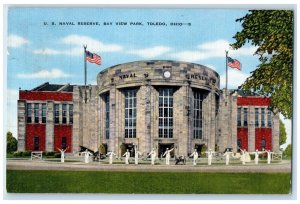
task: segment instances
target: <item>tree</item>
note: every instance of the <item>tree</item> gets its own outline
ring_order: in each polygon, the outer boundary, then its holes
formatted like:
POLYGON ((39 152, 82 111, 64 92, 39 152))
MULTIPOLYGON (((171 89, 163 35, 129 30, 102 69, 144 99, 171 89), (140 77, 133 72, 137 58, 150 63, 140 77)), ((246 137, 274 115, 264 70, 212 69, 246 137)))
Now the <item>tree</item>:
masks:
POLYGON ((286 143, 287 135, 285 126, 283 122, 282 121, 281 119, 280 122, 280 131, 279 140, 279 144, 281 145, 286 143))
POLYGON ((293 69, 293 11, 289 10, 250 10, 248 14, 241 18, 236 20, 236 22, 242 22, 242 31, 236 33, 234 37, 236 42, 230 45, 235 49, 238 49, 248 43, 258 47, 254 54, 259 56, 260 63, 255 70, 251 72, 251 75, 240 88, 247 92, 255 93, 267 97, 271 97, 271 102, 270 107, 273 111, 282 113, 287 118, 292 118, 292 91, 293 69))
POLYGON ((286 148, 283 153, 285 156, 291 156, 292 154, 292 147, 290 143, 286 148))
POLYGON ((8 131, 6 136, 7 146, 7 153, 11 153, 17 150, 17 142, 16 137, 15 139, 10 131, 8 131))

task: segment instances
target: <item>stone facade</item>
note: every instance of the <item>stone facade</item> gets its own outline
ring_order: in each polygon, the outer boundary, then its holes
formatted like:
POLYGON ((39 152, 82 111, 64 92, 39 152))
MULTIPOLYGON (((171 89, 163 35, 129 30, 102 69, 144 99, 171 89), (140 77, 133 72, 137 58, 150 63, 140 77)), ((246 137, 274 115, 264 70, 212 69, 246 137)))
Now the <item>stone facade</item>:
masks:
MULTIPOLYGON (((72 136, 72 153, 77 155, 81 145, 95 151, 99 150, 104 153, 111 150, 116 153, 119 158, 127 148, 131 149, 136 145, 139 151, 145 155, 155 148, 159 156, 167 148, 174 147, 174 155, 189 155, 195 147, 198 151, 204 150, 204 148, 222 152, 227 148, 232 148, 235 153, 238 149, 237 142, 241 137, 238 133, 238 127, 244 134, 243 141, 247 140, 247 151, 253 151, 261 144, 256 138, 263 139, 271 137, 273 141, 267 141, 274 151, 279 151, 279 116, 272 114, 272 127, 262 128, 258 131, 271 135, 263 135, 258 137, 256 133, 258 129, 255 125, 255 108, 267 108, 267 102, 259 103, 247 104, 244 99, 236 92, 219 89, 220 80, 218 73, 211 69, 202 65, 190 63, 173 61, 139 61, 114 66, 101 71, 97 77, 97 85, 89 85, 85 86, 73 85, 72 94, 73 113, 72 136), (237 109, 247 109, 247 125, 241 127, 237 125, 238 116, 237 109), (135 94, 126 96, 129 90, 135 94), (196 101, 196 93, 200 98, 196 101), (197 130, 202 133, 197 135, 197 130), (264 130, 268 128, 272 130, 264 130)), ((18 100, 18 110, 19 150, 25 150, 26 130, 26 100, 18 100)), ((47 100, 46 151, 53 151, 53 141, 55 136, 53 132, 53 106, 56 102, 52 100, 47 100)), ((240 117, 244 118, 243 111, 240 117)))

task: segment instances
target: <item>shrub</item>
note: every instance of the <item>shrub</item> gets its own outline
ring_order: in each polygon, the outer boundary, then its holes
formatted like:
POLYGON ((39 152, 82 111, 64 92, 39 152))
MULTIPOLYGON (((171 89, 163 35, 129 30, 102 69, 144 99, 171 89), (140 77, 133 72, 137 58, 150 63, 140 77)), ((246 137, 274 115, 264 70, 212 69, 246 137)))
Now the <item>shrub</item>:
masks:
POLYGON ((56 158, 60 158, 61 157, 61 153, 55 153, 54 156, 56 158))
POLYGON ((52 157, 55 155, 55 152, 43 152, 43 156, 52 157))
POLYGON ((27 157, 25 156, 31 156, 31 151, 26 151, 22 153, 22 157, 23 156, 27 157))
POLYGON ((22 152, 21 151, 17 151, 13 153, 13 156, 16 157, 22 157, 22 152))

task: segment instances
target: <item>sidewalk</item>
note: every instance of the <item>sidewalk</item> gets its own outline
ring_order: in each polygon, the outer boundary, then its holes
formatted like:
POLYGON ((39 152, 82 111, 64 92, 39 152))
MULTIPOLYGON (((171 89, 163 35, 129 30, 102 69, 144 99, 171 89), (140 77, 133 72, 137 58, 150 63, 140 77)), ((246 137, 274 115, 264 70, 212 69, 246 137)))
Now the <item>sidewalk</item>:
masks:
POLYGON ((257 172, 270 173, 281 172, 287 173, 291 172, 291 165, 290 161, 283 160, 282 162, 278 163, 271 163, 270 165, 263 163, 256 165, 253 163, 247 163, 246 165, 238 164, 232 164, 227 166, 220 164, 213 164, 210 166, 201 163, 200 165, 194 166, 190 164, 182 165, 169 165, 169 166, 162 164, 152 166, 148 164, 142 164, 138 165, 132 164, 127 165, 123 164, 114 164, 110 165, 97 162, 93 162, 86 164, 82 162, 67 162, 63 163, 50 161, 38 160, 6 160, 6 164, 7 170, 53 170, 76 171, 121 171, 144 172, 223 172, 252 173, 257 172))

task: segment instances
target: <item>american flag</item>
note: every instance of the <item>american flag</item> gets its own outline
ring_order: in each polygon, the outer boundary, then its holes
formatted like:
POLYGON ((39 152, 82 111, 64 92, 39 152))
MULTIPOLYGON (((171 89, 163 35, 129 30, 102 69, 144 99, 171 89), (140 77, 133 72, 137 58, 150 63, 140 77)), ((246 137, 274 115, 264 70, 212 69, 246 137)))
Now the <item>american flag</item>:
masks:
POLYGON ((241 70, 241 64, 238 60, 234 59, 230 58, 232 57, 227 57, 227 65, 232 68, 237 68, 235 69, 241 70))
POLYGON ((86 51, 86 60, 92 63, 94 63, 100 65, 102 61, 100 56, 94 53, 92 53, 88 51, 86 51))

